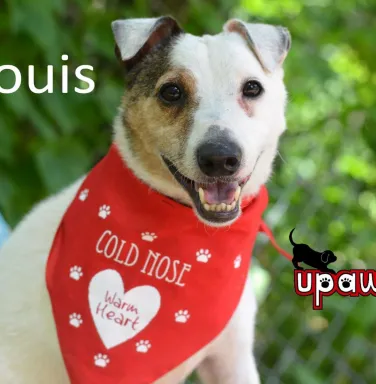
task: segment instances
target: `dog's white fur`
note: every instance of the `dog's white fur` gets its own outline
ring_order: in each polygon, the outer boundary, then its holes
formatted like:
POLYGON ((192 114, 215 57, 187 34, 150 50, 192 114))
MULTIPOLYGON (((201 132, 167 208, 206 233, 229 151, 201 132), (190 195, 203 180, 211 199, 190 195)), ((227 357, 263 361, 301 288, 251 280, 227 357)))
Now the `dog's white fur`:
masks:
MULTIPOLYGON (((172 62, 175 67, 183 68, 193 74, 196 80, 197 96, 200 100, 200 105, 195 113, 191 133, 189 139, 185 158, 179 168, 189 178, 195 180, 201 175, 195 156, 197 148, 202 141, 210 126, 215 125, 230 132, 232 137, 243 149, 243 163, 238 176, 241 180, 252 173, 258 157, 263 151, 270 152, 272 158, 274 158, 279 136, 285 129, 284 113, 285 109, 286 91, 282 81, 283 73, 281 68, 268 75, 263 70, 260 64, 247 46, 243 38, 235 33, 224 33, 220 35, 212 36, 207 35, 198 39, 194 36, 188 34, 179 40, 173 50, 172 62), (265 89, 262 99, 254 101, 252 105, 252 117, 248 116, 239 105, 238 98, 239 89, 246 81, 251 79, 259 80, 265 89)), ((256 193, 261 185, 265 183, 270 174, 270 167, 272 162, 263 160, 252 175, 252 183, 248 183, 246 193, 251 194, 256 193)))
MULTIPOLYGON (((172 59, 174 65, 190 71, 195 77, 200 103, 194 117, 194 122, 183 167, 187 176, 194 179, 197 168, 192 155, 209 126, 214 124, 231 129, 234 138, 244 147, 245 161, 241 172, 246 176, 254 170, 253 176, 242 192, 247 195, 255 193, 270 175, 279 137, 285 128, 284 114, 286 94, 283 82, 283 72, 280 67, 268 75, 239 35, 227 32, 216 36, 196 37, 184 34, 173 48, 172 59), (233 90, 234 82, 239 84, 249 77, 259 79, 266 89, 262 99, 254 103, 252 117, 247 116, 237 102, 233 90)), ((81 184, 80 180, 62 192, 39 204, 18 226, 0 253, 0 284, 2 292, 0 298, 0 383, 5 384, 65 384, 69 383, 59 348, 49 299, 45 282, 45 266, 55 232, 66 210, 81 184)), ((233 317, 223 332, 210 344, 159 380, 158 384, 180 384, 196 367, 204 384, 256 384, 260 382, 252 350, 256 303, 248 280, 241 300, 233 317)), ((182 188, 154 177, 146 170, 139 167, 136 157, 131 155, 120 118, 115 118, 114 139, 118 145, 127 164, 142 179, 159 191, 176 199, 189 203, 189 197, 182 188)))

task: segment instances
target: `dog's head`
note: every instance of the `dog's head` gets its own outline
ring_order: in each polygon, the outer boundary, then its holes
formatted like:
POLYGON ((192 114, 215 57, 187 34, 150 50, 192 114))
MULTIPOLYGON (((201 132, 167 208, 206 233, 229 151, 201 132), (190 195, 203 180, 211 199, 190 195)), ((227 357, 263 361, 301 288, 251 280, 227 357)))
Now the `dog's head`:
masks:
POLYGON ((175 20, 168 16, 155 19, 135 19, 114 21, 112 25, 116 43, 116 51, 126 70, 126 89, 119 115, 115 122, 115 140, 128 165, 138 177, 160 192, 186 204, 192 205, 198 217, 210 225, 228 225, 240 216, 240 200, 245 196, 257 193, 260 187, 269 177, 279 138, 286 127, 285 118, 286 91, 284 86, 282 65, 290 46, 290 35, 285 28, 262 24, 247 24, 237 20, 230 20, 224 26, 222 33, 212 36, 206 35, 199 37, 184 33, 175 20))
POLYGON ((321 255, 321 261, 326 265, 336 261, 337 259, 337 258, 331 250, 325 250, 321 255))

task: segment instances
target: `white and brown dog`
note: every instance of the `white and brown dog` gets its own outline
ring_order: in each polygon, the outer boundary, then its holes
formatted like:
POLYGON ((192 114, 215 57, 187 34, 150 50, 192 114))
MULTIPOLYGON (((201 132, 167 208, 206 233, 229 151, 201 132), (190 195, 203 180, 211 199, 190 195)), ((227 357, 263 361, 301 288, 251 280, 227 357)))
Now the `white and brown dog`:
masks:
MULTIPOLYGON (((125 162, 135 175, 154 190, 181 203, 192 207, 198 219, 209 226, 227 226, 235 222, 241 214, 240 203, 245 197, 255 195, 270 176, 279 138, 286 128, 285 115, 286 96, 282 65, 290 46, 290 37, 287 29, 261 24, 248 24, 234 19, 225 24, 223 32, 217 35, 197 37, 183 32, 174 19, 167 16, 156 19, 135 19, 114 21, 113 26, 117 54, 125 66, 127 79, 126 92, 114 124, 114 140, 125 162)), ((60 351, 45 280, 46 263, 54 237, 62 217, 82 184, 81 179, 62 192, 39 204, 20 224, 0 252, 0 364, 1 384, 65 384, 69 381, 60 351)), ((196 367, 203 384, 256 384, 260 381, 252 351, 254 323, 256 304, 248 281, 236 311, 227 326, 217 338, 158 380, 160 384, 180 384, 196 367)))

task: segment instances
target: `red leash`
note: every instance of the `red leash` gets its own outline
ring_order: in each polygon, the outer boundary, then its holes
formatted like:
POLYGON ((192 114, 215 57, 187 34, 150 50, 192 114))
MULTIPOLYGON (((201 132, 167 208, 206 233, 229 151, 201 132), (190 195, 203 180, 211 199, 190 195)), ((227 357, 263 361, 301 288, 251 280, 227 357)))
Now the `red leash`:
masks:
POLYGON ((271 230, 266 223, 262 220, 261 223, 260 228, 259 228, 261 232, 265 233, 268 237, 270 241, 276 250, 282 255, 286 258, 291 261, 293 257, 287 252, 278 245, 275 239, 271 230))

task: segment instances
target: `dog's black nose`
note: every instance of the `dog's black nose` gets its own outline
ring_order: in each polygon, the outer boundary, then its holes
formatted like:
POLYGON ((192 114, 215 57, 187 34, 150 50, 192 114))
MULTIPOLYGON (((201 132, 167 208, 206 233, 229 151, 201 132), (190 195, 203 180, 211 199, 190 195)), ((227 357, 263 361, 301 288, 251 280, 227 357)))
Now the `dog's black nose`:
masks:
POLYGON ((226 176, 230 176, 236 173, 240 166, 242 157, 242 152, 240 147, 235 143, 233 141, 216 139, 216 141, 208 142, 201 145, 197 150, 197 159, 199 167, 204 174, 211 177, 226 176))

